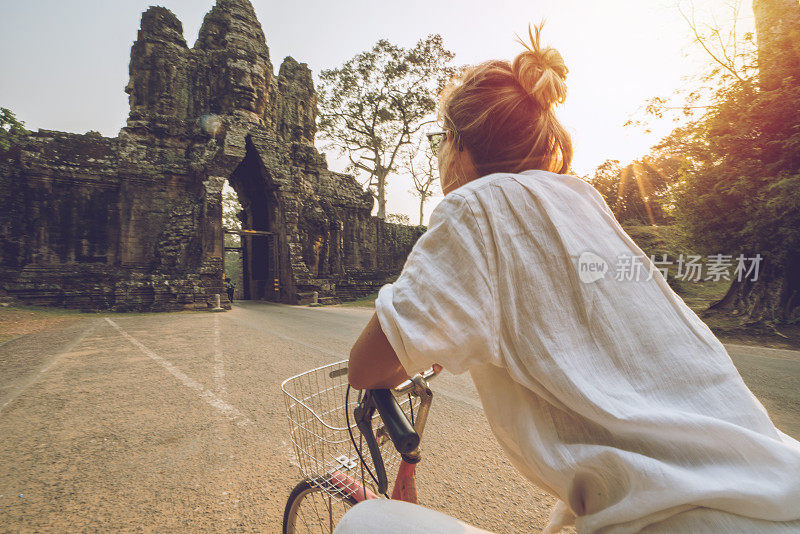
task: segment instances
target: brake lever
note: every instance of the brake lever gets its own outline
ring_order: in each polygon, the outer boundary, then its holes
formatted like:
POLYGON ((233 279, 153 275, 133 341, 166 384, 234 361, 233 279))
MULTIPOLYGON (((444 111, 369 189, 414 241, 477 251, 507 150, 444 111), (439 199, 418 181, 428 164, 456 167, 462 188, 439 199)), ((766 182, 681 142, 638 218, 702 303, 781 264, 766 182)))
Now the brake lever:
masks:
POLYGON ((354 415, 358 429, 362 434, 367 442, 376 472, 378 485, 378 492, 382 494, 386 493, 388 486, 388 480, 382 456, 374 433, 372 429, 372 420, 376 407, 370 391, 366 391, 361 402, 354 410, 354 415))

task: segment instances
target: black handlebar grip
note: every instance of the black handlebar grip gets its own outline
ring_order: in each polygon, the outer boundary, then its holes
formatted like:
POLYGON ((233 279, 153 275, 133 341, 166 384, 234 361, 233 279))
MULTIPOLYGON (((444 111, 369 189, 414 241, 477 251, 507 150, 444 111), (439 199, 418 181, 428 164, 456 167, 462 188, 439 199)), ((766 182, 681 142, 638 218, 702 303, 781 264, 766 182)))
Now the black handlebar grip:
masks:
POLYGON ((371 391, 376 406, 380 414, 386 429, 397 450, 401 454, 406 454, 415 450, 419 446, 420 438, 411 425, 389 389, 376 389, 371 391))

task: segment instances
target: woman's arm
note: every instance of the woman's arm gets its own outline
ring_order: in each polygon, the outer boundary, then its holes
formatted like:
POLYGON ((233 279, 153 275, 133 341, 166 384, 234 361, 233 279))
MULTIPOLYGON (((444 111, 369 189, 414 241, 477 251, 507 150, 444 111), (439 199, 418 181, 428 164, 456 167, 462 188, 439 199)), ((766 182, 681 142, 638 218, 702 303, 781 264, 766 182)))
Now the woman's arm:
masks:
POLYGON ((388 388, 396 386, 409 378, 401 364, 396 354, 382 330, 376 314, 373 315, 369 322, 353 346, 350 353, 348 377, 350 385, 357 389, 365 389, 388 388))

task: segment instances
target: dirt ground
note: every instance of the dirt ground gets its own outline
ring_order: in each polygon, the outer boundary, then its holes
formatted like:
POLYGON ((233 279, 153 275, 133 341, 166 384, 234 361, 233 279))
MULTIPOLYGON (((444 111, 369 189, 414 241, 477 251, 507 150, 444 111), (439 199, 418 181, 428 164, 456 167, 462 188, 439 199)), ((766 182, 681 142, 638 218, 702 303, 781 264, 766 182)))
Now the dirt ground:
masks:
POLYGON ((81 319, 81 315, 77 312, 58 309, 8 306, 0 308, 0 344, 13 338, 48 329, 60 325, 64 326, 70 323, 81 319))
MULTIPOLYGON (((284 378, 319 365, 343 359, 371 314, 367 310, 251 305, 222 314, 190 313, 125 316, 84 315, 81 319, 11 340, 0 347, 0 531, 174 531, 279 532, 286 496, 301 477, 294 464, 280 383, 284 378)), ((425 462, 418 467, 421 502, 496 532, 522 532, 543 528, 553 497, 526 482, 507 462, 491 434, 468 376, 446 376, 437 379, 437 399, 428 422, 425 462), (485 490, 491 485, 498 492, 488 499, 485 490)))
MULTIPOLYGON (((300 475, 294 464, 280 381, 297 373, 345 357, 373 310, 347 307, 318 308, 242 303, 229 312, 122 315, 74 314, 33 333, 14 338, 0 346, 0 532, 127 531, 172 531, 279 532, 285 500, 300 475)), ((424 440, 425 457, 417 472, 421 503, 496 533, 536 532, 544 526, 555 498, 526 481, 508 462, 493 437, 469 376, 444 374, 433 383, 436 396, 424 440)), ((731 345, 727 349, 749 387, 763 403, 779 428, 795 438, 800 437, 800 356, 799 352, 731 345)))

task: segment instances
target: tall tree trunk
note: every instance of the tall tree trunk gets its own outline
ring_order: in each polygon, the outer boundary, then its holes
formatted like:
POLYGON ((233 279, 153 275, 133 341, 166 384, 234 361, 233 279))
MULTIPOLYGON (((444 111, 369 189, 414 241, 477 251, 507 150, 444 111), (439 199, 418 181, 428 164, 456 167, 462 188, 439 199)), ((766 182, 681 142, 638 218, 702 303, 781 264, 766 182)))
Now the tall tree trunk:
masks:
POLYGON ((377 217, 384 220, 386 216, 386 193, 385 189, 388 172, 382 169, 378 170, 377 194, 378 210, 377 217))
POLYGON ((424 197, 420 197, 419 219, 419 226, 423 226, 423 209, 425 200, 424 197))
POLYGON ((759 82, 762 90, 771 90, 780 86, 782 79, 782 73, 793 72, 800 77, 800 3, 796 0, 753 0, 753 10, 755 16, 758 50, 759 82))
POLYGON ((800 253, 794 253, 781 265, 775 265, 765 260, 756 280, 747 279, 740 281, 734 280, 723 298, 709 306, 709 310, 723 311, 740 317, 745 324, 782 323, 800 320, 800 262, 800 253))

